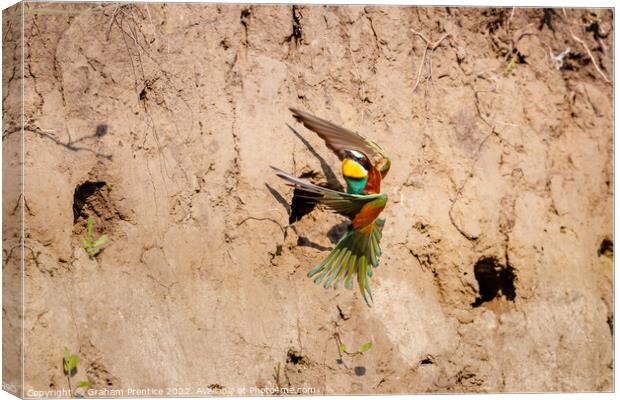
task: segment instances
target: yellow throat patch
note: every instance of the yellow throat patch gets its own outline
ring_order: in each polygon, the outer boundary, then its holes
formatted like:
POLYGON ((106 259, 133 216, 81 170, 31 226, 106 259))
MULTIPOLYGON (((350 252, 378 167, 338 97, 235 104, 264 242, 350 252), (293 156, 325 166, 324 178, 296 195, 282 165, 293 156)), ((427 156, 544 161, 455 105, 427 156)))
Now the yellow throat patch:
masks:
POLYGON ((344 159, 342 163, 342 167, 343 175, 350 178, 358 179, 367 177, 367 173, 365 169, 358 163, 350 159, 344 159))

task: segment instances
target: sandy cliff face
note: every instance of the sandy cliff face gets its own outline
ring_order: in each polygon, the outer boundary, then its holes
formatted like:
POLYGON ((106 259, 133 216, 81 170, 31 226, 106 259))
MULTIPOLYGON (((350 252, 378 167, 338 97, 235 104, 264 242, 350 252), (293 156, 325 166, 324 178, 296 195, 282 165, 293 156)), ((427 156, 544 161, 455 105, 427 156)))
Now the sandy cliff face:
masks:
POLYGON ((25 17, 26 273, 25 365, 26 391, 66 388, 61 362, 64 345, 82 357, 75 380, 89 379, 93 388, 194 388, 309 387, 320 393, 612 390, 612 285, 612 85, 602 76, 612 80, 612 12, 608 10, 562 10, 148 4, 112 5, 30 3, 25 17), (357 290, 325 290, 305 277, 308 270, 323 258, 345 228, 342 218, 317 208, 293 226, 287 226, 291 191, 271 173, 270 164, 323 183, 330 168, 339 176, 339 162, 315 135, 292 121, 288 107, 295 106, 360 132, 381 144, 392 157, 393 167, 383 186, 389 197, 382 245, 384 254, 371 282, 376 305, 368 309, 357 290), (92 260, 80 246, 88 215, 94 218, 97 235, 107 233, 112 241, 92 260), (335 333, 352 349, 371 339, 374 345, 368 353, 339 359, 335 333), (437 44, 433 52, 411 28, 437 44), (297 129, 307 145, 289 131, 287 122, 297 129), (553 59, 570 47, 560 62, 553 59))

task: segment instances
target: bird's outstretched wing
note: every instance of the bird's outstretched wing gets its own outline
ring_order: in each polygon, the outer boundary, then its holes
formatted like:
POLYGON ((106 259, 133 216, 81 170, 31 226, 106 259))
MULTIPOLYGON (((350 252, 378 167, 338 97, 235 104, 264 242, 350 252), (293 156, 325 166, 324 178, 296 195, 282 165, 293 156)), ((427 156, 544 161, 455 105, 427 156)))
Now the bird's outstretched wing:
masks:
POLYGON ((314 202, 322 204, 334 211, 348 217, 353 220, 356 227, 361 227, 366 225, 374 220, 374 218, 370 218, 375 210, 377 214, 383 209, 387 200, 387 194, 378 194, 358 195, 335 191, 330 189, 318 186, 293 176, 277 168, 272 166, 278 176, 286 181, 292 186, 301 189, 298 196, 305 198, 308 202, 314 202), (359 223, 355 224, 356 219, 359 223))
POLYGON ((381 146, 372 141, 368 141, 359 134, 307 113, 293 108, 288 108, 292 112, 294 118, 300 122, 307 128, 318 134, 325 142, 327 147, 333 151, 341 160, 345 157, 346 150, 355 150, 365 154, 378 169, 382 176, 386 175, 390 167, 390 160, 381 146))

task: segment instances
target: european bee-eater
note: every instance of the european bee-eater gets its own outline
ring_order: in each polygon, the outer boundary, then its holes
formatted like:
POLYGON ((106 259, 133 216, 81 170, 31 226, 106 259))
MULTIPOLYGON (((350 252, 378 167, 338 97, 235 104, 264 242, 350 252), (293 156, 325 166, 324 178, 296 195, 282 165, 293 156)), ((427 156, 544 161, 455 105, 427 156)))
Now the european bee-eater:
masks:
POLYGON ((341 161, 342 173, 347 186, 347 193, 341 192, 318 186, 290 175, 274 167, 276 174, 298 190, 298 195, 309 202, 319 203, 351 219, 351 225, 348 231, 338 242, 335 247, 325 259, 308 273, 308 277, 316 277, 314 282, 319 283, 325 279, 323 287, 328 288, 333 284, 335 289, 344 279, 345 287, 351 288, 355 274, 361 292, 368 306, 373 300, 368 278, 373 274, 372 267, 377 267, 379 263, 378 259, 381 254, 380 241, 385 220, 379 217, 387 202, 387 194, 380 192, 380 186, 391 165, 391 161, 380 146, 356 133, 304 112, 291 108, 294 118, 321 137, 329 149, 335 152, 341 161))

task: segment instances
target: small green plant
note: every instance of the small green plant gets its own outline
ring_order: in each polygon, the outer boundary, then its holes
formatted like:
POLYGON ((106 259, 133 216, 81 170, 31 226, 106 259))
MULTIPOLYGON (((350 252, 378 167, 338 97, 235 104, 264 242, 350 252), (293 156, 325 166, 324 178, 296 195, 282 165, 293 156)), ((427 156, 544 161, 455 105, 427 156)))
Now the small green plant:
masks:
POLYGON ((78 381, 77 386, 79 388, 90 388, 91 384, 89 381, 78 381))
POLYGON ((83 245, 84 250, 86 251, 89 256, 93 257, 97 255, 101 250, 101 246, 108 242, 109 239, 107 234, 102 235, 97 239, 95 241, 93 232, 94 222, 93 218, 89 216, 87 223, 87 233, 85 237, 83 235, 81 238, 83 245))
MULTIPOLYGON (((67 377, 67 380, 69 388, 69 392, 72 393, 73 391, 71 383, 71 379, 77 372, 77 368, 80 360, 78 354, 71 354, 68 348, 66 347, 64 348, 63 363, 63 367, 64 373, 67 377)), ((77 381, 77 388, 82 388, 86 389, 90 387, 90 382, 86 380, 87 381, 77 381)))
POLYGON ((343 357, 343 355, 350 356, 348 357, 353 357, 358 355, 362 355, 371 349, 373 345, 372 341, 361 344, 357 351, 353 352, 347 351, 347 347, 340 337, 339 333, 335 333, 334 337, 337 343, 339 356, 338 362, 342 364, 348 368, 348 366, 343 357))
POLYGON ((338 346, 340 355, 341 354, 346 354, 351 356, 359 354, 363 354, 369 350, 372 346, 373 345, 372 341, 368 341, 360 346, 356 352, 348 352, 346 348, 346 346, 343 342, 339 342, 339 346, 338 346))
POLYGON ((276 386, 280 389, 291 386, 290 385, 289 380, 285 372, 282 371, 281 364, 279 361, 276 366, 274 368, 274 373, 273 377, 275 381, 276 386))
POLYGON ((70 354, 69 348, 65 347, 64 352, 63 362, 64 370, 65 375, 69 376, 73 376, 77 372, 77 368, 79 361, 79 356, 75 354, 70 354))
POLYGON ((507 77, 511 75, 514 70, 515 70, 517 65, 516 63, 516 59, 513 57, 512 57, 507 66, 504 72, 504 75, 507 77))
POLYGON ((343 355, 354 357, 352 356, 362 355, 371 349, 373 345, 372 341, 361 344, 357 351, 353 352, 347 351, 347 347, 340 337, 339 333, 335 333, 334 336, 338 346, 338 352, 340 357, 339 362, 346 366, 347 366, 344 360, 343 355))

